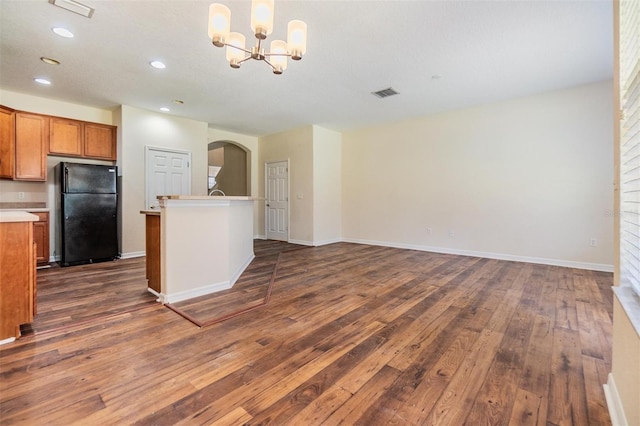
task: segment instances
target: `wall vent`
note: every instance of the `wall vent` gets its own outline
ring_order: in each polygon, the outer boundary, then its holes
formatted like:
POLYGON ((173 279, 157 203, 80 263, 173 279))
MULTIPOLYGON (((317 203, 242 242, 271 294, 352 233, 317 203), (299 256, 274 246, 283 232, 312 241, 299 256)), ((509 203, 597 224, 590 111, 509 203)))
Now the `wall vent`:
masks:
POLYGON ((399 93, 392 88, 390 87, 385 89, 384 89, 374 92, 372 92, 372 94, 379 98, 383 98, 391 96, 396 95, 399 93))

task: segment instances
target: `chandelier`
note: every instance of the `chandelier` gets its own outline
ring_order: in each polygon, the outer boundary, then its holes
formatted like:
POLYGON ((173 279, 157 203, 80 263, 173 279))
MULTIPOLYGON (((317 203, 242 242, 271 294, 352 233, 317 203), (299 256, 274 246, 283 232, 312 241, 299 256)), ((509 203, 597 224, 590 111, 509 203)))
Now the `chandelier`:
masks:
POLYGON ((248 50, 245 46, 246 40, 244 35, 236 32, 230 32, 230 10, 227 6, 217 3, 211 4, 209 8, 208 34, 213 44, 218 47, 226 46, 226 58, 232 68, 238 69, 242 63, 250 59, 263 61, 271 67, 274 74, 281 74, 287 67, 287 57, 299 61, 306 52, 306 45, 307 27, 305 22, 298 20, 293 20, 288 23, 287 42, 280 40, 273 40, 270 45, 270 51, 266 53, 262 43, 273 30, 274 10, 274 0, 252 0, 251 9, 251 27, 256 39, 256 44, 248 50))

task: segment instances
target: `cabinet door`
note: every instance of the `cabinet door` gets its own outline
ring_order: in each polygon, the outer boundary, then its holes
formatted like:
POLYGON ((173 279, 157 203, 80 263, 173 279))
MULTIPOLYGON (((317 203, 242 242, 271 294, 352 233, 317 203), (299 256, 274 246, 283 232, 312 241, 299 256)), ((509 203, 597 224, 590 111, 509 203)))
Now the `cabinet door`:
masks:
POLYGON ((110 160, 116 160, 116 129, 114 126, 104 125, 93 123, 84 123, 84 156, 92 158, 110 160))
POLYGON ((56 154, 66 156, 82 156, 82 122, 73 120, 55 117, 50 117, 50 134, 48 152, 51 154, 56 154))
POLYGON ((20 180, 46 181, 46 169, 47 139, 49 135, 48 128, 49 117, 32 114, 17 112, 15 116, 15 174, 14 179, 20 180))
POLYGON ((29 212, 39 217, 39 221, 34 223, 34 240, 36 244, 36 260, 38 265, 45 265, 49 264, 50 254, 50 229, 49 212, 29 212))
POLYGON ((15 154, 14 150, 15 144, 15 112, 8 108, 0 106, 0 177, 5 178, 13 178, 14 172, 14 162, 15 154))

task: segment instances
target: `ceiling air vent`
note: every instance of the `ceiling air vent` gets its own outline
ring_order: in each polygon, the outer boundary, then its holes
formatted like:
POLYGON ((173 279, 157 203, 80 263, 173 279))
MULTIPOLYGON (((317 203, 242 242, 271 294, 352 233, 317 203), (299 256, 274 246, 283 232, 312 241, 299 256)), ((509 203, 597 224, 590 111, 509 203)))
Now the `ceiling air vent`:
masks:
POLYGON ((88 18, 91 18, 94 12, 94 9, 79 2, 74 0, 49 0, 49 3, 75 13, 79 14, 88 18))
POLYGON ((380 98, 384 98, 399 94, 393 88, 389 87, 389 88, 384 89, 374 92, 372 92, 372 94, 380 98))

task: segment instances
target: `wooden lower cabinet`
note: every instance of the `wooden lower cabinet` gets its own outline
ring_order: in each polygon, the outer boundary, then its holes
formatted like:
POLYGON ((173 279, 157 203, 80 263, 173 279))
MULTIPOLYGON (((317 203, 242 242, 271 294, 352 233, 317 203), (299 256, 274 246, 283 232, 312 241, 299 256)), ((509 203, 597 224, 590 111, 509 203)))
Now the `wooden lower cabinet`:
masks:
POLYGON ((32 222, 0 222, 0 280, 0 341, 20 337, 20 324, 32 323, 36 310, 36 286, 35 247, 33 239, 33 227, 32 222))
POLYGON ((39 221, 33 223, 34 231, 34 239, 36 246, 36 260, 38 266, 44 266, 49 264, 50 254, 50 229, 49 212, 34 212, 30 211, 29 213, 39 216, 39 221))
POLYGON ((148 280, 148 287, 158 293, 161 293, 161 271, 160 266, 161 254, 160 250, 161 232, 160 224, 161 222, 161 218, 159 214, 146 214, 146 276, 148 280))

